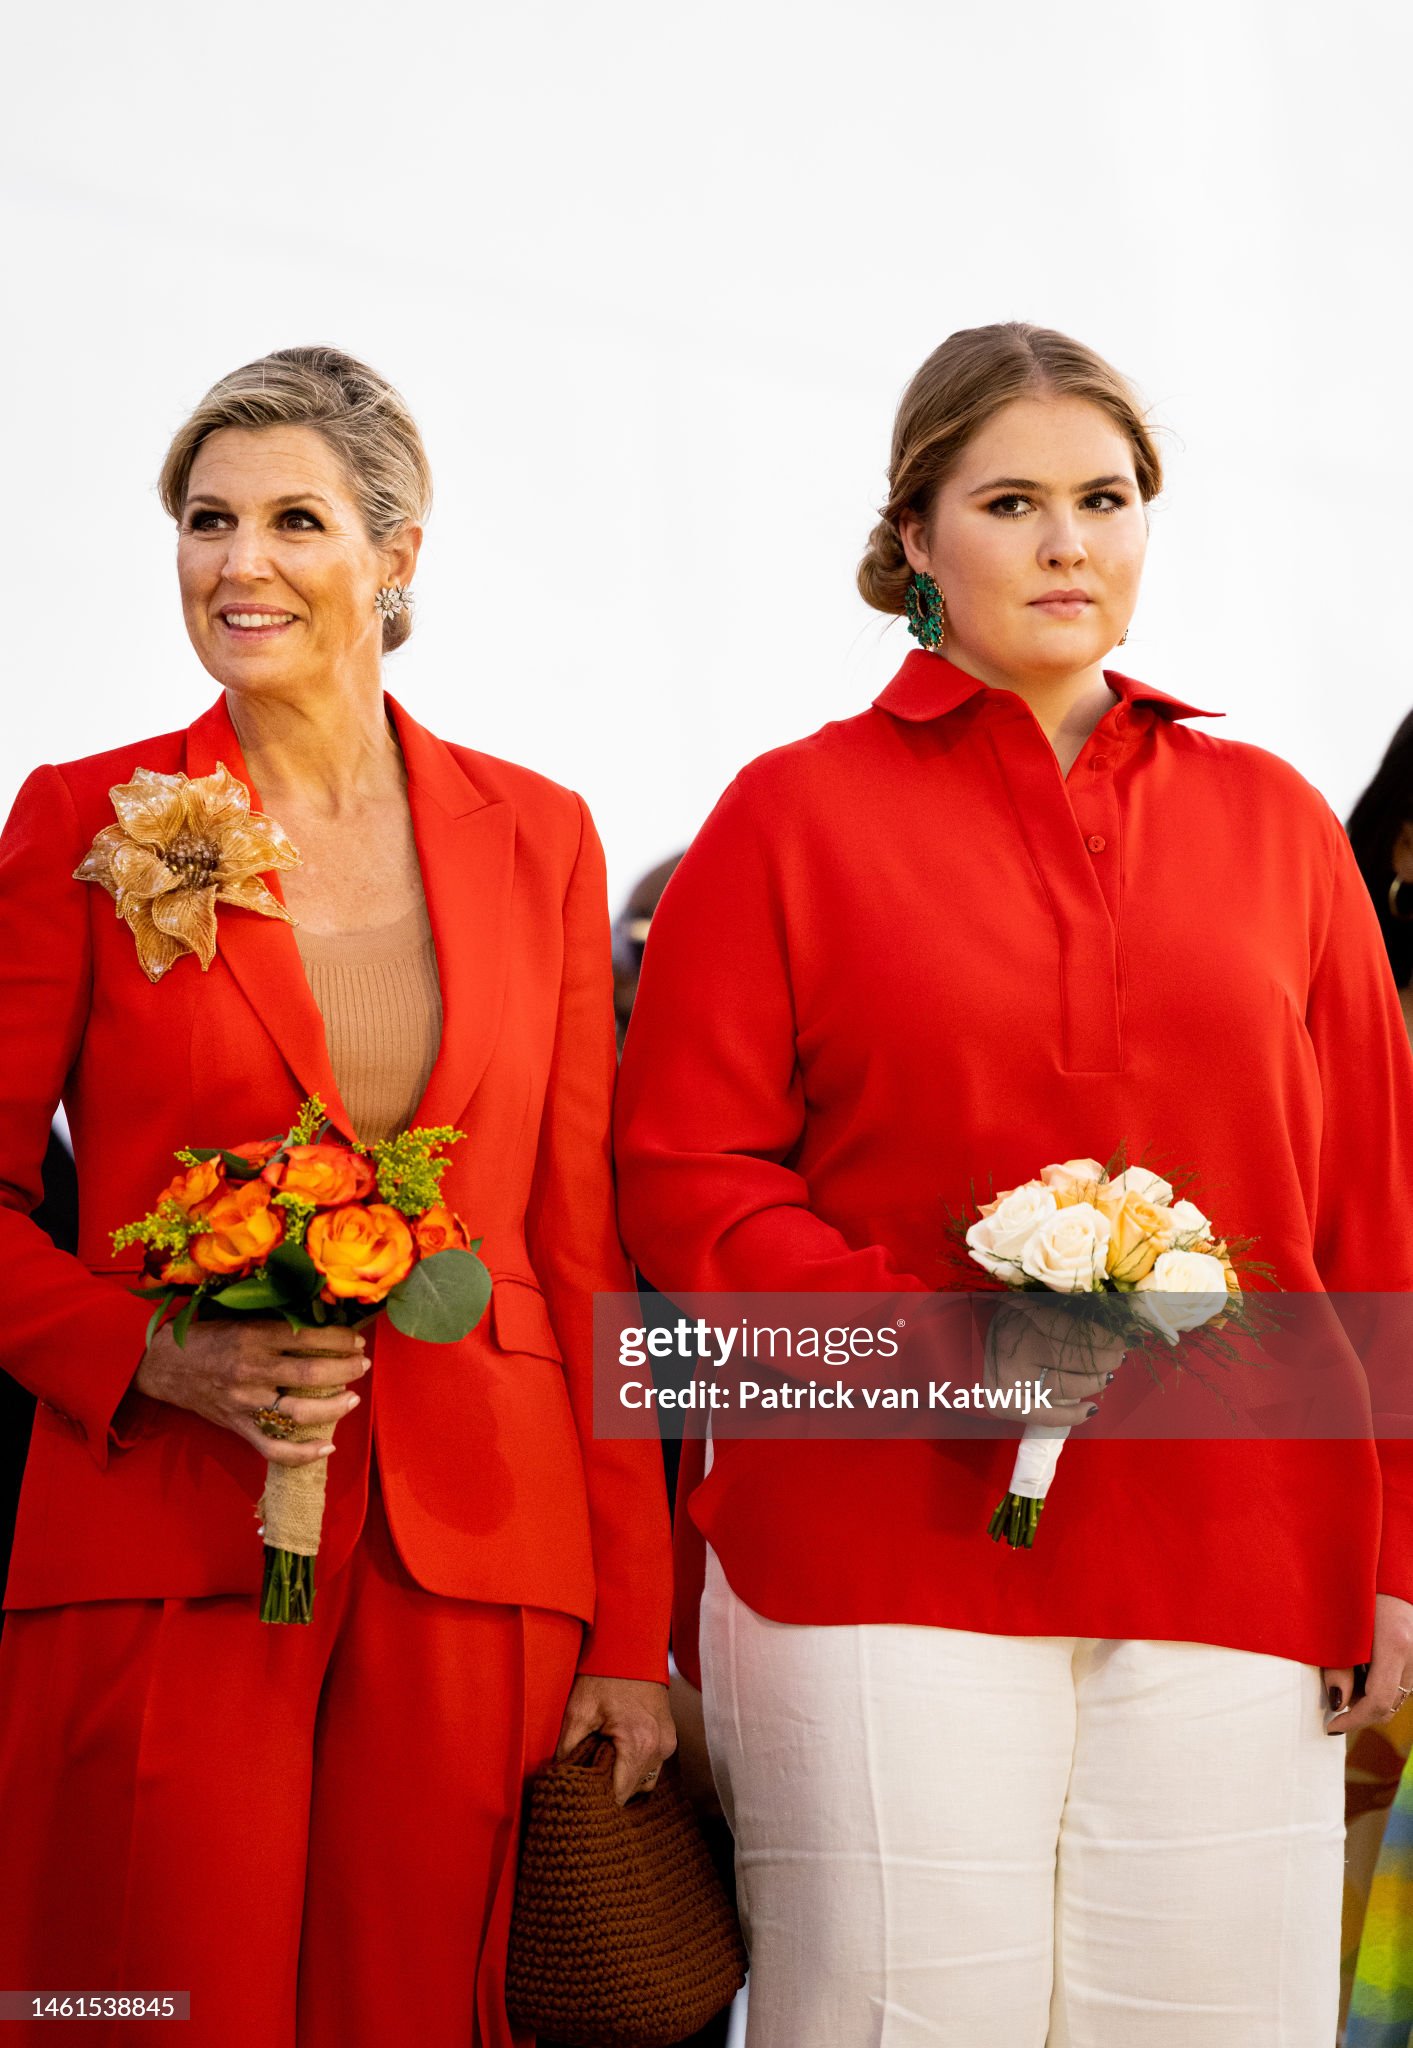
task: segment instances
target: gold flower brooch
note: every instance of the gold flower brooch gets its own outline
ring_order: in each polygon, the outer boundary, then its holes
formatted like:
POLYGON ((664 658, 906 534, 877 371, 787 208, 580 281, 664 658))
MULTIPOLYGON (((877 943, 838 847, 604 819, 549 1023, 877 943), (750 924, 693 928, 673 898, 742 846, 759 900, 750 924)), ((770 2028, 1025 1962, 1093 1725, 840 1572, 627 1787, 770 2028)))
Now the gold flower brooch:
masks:
POLYGON ((131 782, 110 789, 118 822, 99 831, 73 878, 98 883, 114 898, 117 912, 133 932, 141 966, 151 982, 157 982, 185 952, 194 953, 206 972, 217 951, 216 905, 223 902, 292 923, 287 911, 259 877, 265 872, 296 867, 301 859, 281 827, 266 815, 251 811, 248 789, 219 762, 213 773, 196 779, 138 768, 131 782))

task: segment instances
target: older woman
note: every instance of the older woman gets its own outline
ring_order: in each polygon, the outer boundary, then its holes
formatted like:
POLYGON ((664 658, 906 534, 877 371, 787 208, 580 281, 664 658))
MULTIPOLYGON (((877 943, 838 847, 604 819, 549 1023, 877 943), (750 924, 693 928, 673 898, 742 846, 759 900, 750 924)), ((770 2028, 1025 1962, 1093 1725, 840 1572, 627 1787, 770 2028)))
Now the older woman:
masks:
POLYGON ((193 2037, 204 2044, 510 2043, 501 1977, 518 1811, 526 1772, 596 1727, 613 1736, 619 1797, 650 1781, 673 1741, 665 1701, 666 1530, 660 1466, 651 1447, 595 1445, 587 1422, 591 1294, 628 1285, 613 1218, 607 1134, 615 1045, 602 854, 582 800, 527 770, 434 738, 382 691, 382 655, 403 640, 430 482, 417 427, 383 378, 330 348, 280 351, 221 380, 175 436, 162 475, 190 640, 222 694, 189 728, 32 775, 0 841, 0 1252, 6 1274, 6 1365, 41 1401, 17 1530, 0 1667, 0 1983, 14 1988, 190 1993, 193 2037), (419 1347, 381 1321, 364 1336, 255 1318, 144 1338, 148 1310, 116 1275, 107 1233, 148 1208, 178 1146, 279 1132, 314 1091, 344 1137, 371 1141, 417 1122, 461 1127, 444 1192, 478 1236, 495 1284, 488 1319, 458 1346, 419 1347), (262 1554, 253 1516, 266 1468, 329 1454, 281 1431, 321 1419, 322 1400, 281 1391, 349 1384, 333 1444, 317 1595, 308 1628, 267 1628, 256 1617, 262 1554), (108 894, 74 873, 144 776, 221 777, 241 785, 230 809, 169 847, 151 901, 116 920, 108 894), (245 797, 300 850, 276 905, 242 882, 215 903, 214 959, 188 951, 171 878, 202 884, 244 831, 245 797), (54 1251, 30 1221, 49 1118, 63 1095, 82 1181, 80 1260, 54 1251))
MULTIPOLYGON (((886 507, 859 572, 868 602, 911 619, 920 643, 872 707, 743 769, 684 858, 655 917, 619 1085, 620 1210, 626 1243, 662 1290, 915 1292, 954 1287, 944 1224, 977 1185, 1018 1186, 1048 1163, 1117 1152, 1193 1168, 1210 1203, 1294 1291, 1413 1289, 1413 1232, 1401 1176, 1413 1146, 1413 1065, 1368 902, 1339 825, 1313 790, 1274 756, 1191 729, 1199 710, 1103 665, 1134 613, 1161 464, 1131 390, 1093 351, 1054 331, 1010 324, 956 333, 922 366, 899 405, 886 507)), ((699 1629, 707 1736, 736 1847, 752 1964, 751 2048, 925 2042, 954 2048, 1329 2048, 1338 1998, 1341 1733, 1390 1711, 1413 1679, 1413 1513, 1406 1443, 1084 1441, 1070 1443, 1033 1552, 986 1540, 1014 1450, 1000 1442, 718 1441, 677 1528, 706 1549, 699 1629), (1351 1708, 1353 1667, 1373 1647, 1367 1695, 1351 1708)), ((1066 1422, 1106 1400, 1103 1371, 1061 1378, 1066 1422)), ((677 1659, 695 1669, 697 1584, 687 1555, 677 1659)))

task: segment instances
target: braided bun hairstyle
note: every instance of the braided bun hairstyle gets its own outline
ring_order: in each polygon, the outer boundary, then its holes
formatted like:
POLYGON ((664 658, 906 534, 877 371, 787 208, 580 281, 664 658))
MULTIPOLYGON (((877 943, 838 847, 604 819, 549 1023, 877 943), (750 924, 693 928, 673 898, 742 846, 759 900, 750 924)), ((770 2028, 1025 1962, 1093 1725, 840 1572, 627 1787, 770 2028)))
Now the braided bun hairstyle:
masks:
POLYGON ((888 473, 889 494, 857 570, 857 586, 866 603, 885 614, 902 615, 912 574, 900 538, 899 520, 908 511, 927 522, 938 490, 975 434, 1004 406, 1025 395, 1077 396, 1101 407, 1131 442, 1140 497, 1147 504, 1162 487, 1162 463, 1136 394, 1123 376, 1094 351, 1057 331, 1015 321, 955 331, 920 367, 902 395, 895 420, 888 473))

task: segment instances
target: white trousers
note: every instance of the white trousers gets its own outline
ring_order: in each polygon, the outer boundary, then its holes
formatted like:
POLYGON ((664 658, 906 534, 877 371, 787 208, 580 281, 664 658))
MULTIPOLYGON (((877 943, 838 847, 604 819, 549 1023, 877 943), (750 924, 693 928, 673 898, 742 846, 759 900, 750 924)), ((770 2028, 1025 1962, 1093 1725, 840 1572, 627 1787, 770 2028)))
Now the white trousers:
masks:
POLYGON ((1332 2048, 1336 2033, 1343 1850, 1343 1742, 1325 1736, 1320 1673, 1285 1659, 1189 1643, 1001 1636, 907 1625, 796 1626, 768 1621, 743 1604, 710 1551, 701 1624, 706 1728, 717 1783, 734 1835, 742 1913, 751 1952, 748 2048, 1141 2048, 1332 2048))

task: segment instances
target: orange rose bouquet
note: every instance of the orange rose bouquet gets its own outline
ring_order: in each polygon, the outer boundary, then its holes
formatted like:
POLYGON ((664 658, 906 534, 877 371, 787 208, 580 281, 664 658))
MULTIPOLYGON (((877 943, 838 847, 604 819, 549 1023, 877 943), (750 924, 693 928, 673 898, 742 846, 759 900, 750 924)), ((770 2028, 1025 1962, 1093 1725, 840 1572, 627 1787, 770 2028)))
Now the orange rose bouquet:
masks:
MULTIPOLYGON (((419 1127, 364 1148, 329 1139, 324 1104, 314 1096, 282 1137, 224 1148, 187 1148, 175 1155, 180 1171, 161 1192, 151 1213, 113 1232, 115 1253, 137 1243, 145 1246, 145 1285, 133 1291, 154 1305, 147 1338, 168 1321, 180 1345, 193 1319, 279 1313, 294 1328, 358 1324, 384 1310, 400 1333, 428 1343, 455 1343, 477 1325, 489 1302, 492 1281, 462 1220, 441 1201, 440 1182, 450 1161, 438 1155, 465 1134, 448 1127, 419 1127)), ((270 1464, 258 1513, 266 1540, 261 1619, 270 1623, 309 1621, 327 1470, 323 1459, 297 1467, 270 1464)), ((333 1426, 299 1427, 274 1410, 259 1412, 266 1432, 297 1441, 328 1440, 333 1426)), ((337 1396, 343 1388, 281 1390, 315 1398, 337 1396)))

